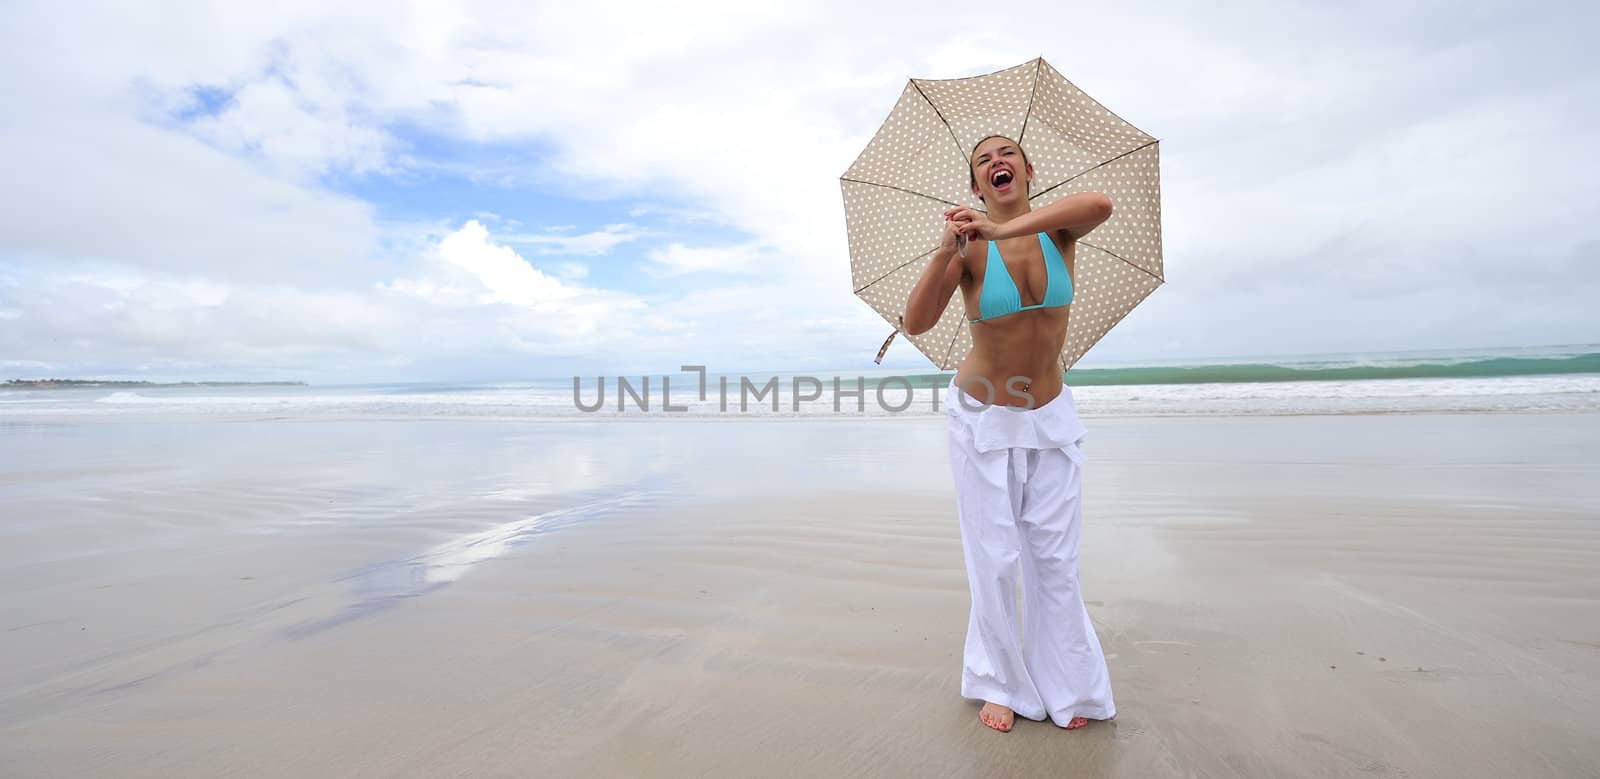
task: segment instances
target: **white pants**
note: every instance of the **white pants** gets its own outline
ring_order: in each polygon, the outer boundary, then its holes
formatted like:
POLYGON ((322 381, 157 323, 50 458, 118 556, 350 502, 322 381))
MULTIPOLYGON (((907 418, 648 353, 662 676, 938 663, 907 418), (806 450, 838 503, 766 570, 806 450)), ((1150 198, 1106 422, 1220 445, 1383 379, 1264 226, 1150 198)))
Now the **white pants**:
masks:
POLYGON ((1110 720, 1115 712, 1106 660, 1079 590, 1078 561, 1081 515, 1080 482, 1083 459, 1080 443, 1086 431, 1078 417, 1069 387, 1039 408, 988 406, 966 395, 953 381, 946 391, 948 444, 972 605, 964 651, 961 693, 964 698, 1002 704, 1027 719, 1042 720, 1047 716, 1063 728, 1074 716, 1110 720), (1021 585, 1021 637, 1018 633, 1017 584, 1021 585))

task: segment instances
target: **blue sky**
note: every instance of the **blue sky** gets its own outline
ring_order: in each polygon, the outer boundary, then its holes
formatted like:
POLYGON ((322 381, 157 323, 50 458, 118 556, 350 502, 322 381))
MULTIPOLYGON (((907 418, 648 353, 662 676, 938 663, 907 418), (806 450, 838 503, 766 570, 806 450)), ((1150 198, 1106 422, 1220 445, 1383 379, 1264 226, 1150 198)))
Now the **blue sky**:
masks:
MULTIPOLYGON (((838 177, 874 132, 908 77, 947 78, 993 71, 1042 55, 1082 89, 1161 141, 1166 283, 1081 363, 1592 342, 1600 332, 1600 191, 1590 139, 1600 112, 1600 67, 1586 37, 1600 19, 1588 4, 1324 3, 937 4, 547 4, 442 2, 422 4, 163 5, 159 16, 138 5, 19 4, 0 35, 9 108, 0 122, 0 160, 9 172, 0 217, 0 375, 306 379, 311 381, 504 380, 600 372, 641 374, 695 362, 719 370, 866 369, 889 327, 851 294, 838 177)), ((923 370, 924 358, 901 341, 884 365, 923 370)))

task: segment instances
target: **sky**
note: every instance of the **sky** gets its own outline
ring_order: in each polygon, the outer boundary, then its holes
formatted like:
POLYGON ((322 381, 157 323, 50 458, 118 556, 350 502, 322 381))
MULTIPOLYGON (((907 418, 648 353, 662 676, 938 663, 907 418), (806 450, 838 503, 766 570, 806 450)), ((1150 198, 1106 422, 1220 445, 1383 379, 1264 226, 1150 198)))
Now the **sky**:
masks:
MULTIPOLYGON (((867 369, 891 326, 852 294, 839 178, 876 131, 909 78, 957 78, 1044 58, 1078 87, 1160 142, 1165 282, 1079 364, 1600 342, 1600 163, 1590 141, 1600 123, 1600 59, 1590 38, 1600 19, 1594 3, 1427 2, 759 3, 678 3, 348 2, 101 4, 11 2, 0 35, 0 168, 0 378, 58 376, 164 380, 503 381, 602 373, 674 372, 686 363, 721 371, 867 369)), ((932 369, 911 344, 897 338, 883 367, 932 369)))

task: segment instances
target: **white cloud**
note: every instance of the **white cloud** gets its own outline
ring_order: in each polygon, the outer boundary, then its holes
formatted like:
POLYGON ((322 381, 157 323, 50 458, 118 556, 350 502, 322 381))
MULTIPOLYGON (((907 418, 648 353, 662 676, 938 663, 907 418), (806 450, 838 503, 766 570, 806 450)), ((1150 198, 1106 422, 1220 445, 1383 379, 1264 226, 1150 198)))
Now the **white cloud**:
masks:
POLYGON ((749 272, 771 255, 755 244, 750 244, 722 247, 691 247, 675 242, 663 248, 650 251, 648 258, 652 265, 648 267, 651 272, 660 275, 677 275, 700 272, 737 273, 749 272))
POLYGON ((623 223, 604 226, 601 230, 564 236, 560 231, 574 229, 570 225, 563 228, 551 228, 544 234, 525 233, 507 234, 501 237, 507 243, 530 246, 539 254, 594 256, 606 254, 618 246, 640 239, 649 233, 630 224, 623 223))
POLYGON ((76 358, 158 359, 162 353, 320 362, 329 354, 418 355, 578 352, 668 361, 695 353, 851 364, 869 359, 881 337, 878 318, 851 295, 838 176, 876 129, 908 76, 953 77, 1011 65, 1041 53, 1078 84, 1163 142, 1163 209, 1169 285, 1126 320, 1101 351, 1166 354, 1394 343, 1421 318, 1445 346, 1504 333, 1535 340, 1571 340, 1600 326, 1580 292, 1597 292, 1591 268, 1600 206, 1588 133, 1600 95, 1581 21, 1595 14, 1586 4, 1530 16, 1509 3, 1226 6, 1191 15, 1155 4, 1019 4, 990 10, 975 30, 969 4, 769 6, 728 1, 673 6, 497 3, 184 5, 150 25, 146 8, 22 4, 0 34, 0 83, 17 107, 0 118, 0 161, 13 183, 0 192, 0 271, 24 286, 0 286, 1 358, 31 359, 64 342, 76 358), (381 222, 376 205, 323 187, 328 174, 360 180, 380 198, 386 175, 477 166, 487 202, 438 205, 522 216, 496 192, 556 194, 599 212, 626 195, 632 221, 653 216, 685 230, 638 252, 666 290, 685 274, 726 286, 647 296, 578 285, 593 278, 573 257, 616 255, 644 246, 645 228, 617 223, 585 234, 483 218, 420 237, 414 227, 381 222), (417 134, 468 147, 518 150, 513 158, 434 159, 417 134), (267 324, 262 299, 302 316, 339 318, 331 328, 267 324), (95 324, 128 329, 100 336, 35 304, 45 298, 95 324), (117 287, 53 273, 58 266, 117 279, 117 287), (1485 303, 1511 288, 1540 306, 1485 303), (576 31, 605 29, 606 47, 576 31), (760 270, 759 280, 710 272, 760 270))
POLYGON ((0 193, 0 252, 65 261, 116 261, 155 269, 210 273, 225 278, 300 279, 355 276, 365 272, 380 239, 370 204, 277 179, 199 142, 122 117, 86 112, 52 117, 60 125, 13 128, 0 146, 0 166, 7 170, 10 183, 0 193))
POLYGON ((617 368, 637 343, 660 349, 683 331, 683 325, 642 297, 577 285, 540 272, 475 220, 430 240, 395 278, 376 283, 369 289, 314 289, 245 280, 222 282, 188 275, 96 265, 63 270, 46 266, 19 269, 0 277, 0 317, 17 325, 0 328, 0 354, 13 366, 38 365, 45 373, 58 366, 84 368, 101 365, 186 367, 216 375, 369 376, 392 367, 450 363, 482 375, 506 377, 547 375, 574 361, 617 368), (452 361, 456 355, 474 355, 477 362, 462 366, 452 361))
MULTIPOLYGON (((384 293, 415 299, 431 307, 452 310, 450 314, 484 322, 506 339, 503 343, 507 349, 563 354, 624 347, 638 328, 654 322, 645 299, 616 291, 582 286, 536 269, 508 245, 497 242, 480 222, 472 220, 444 236, 424 254, 413 275, 378 285, 384 293)), ((426 318, 437 314, 422 312, 426 318)))
POLYGON ((449 266, 463 270, 475 277, 485 290, 480 302, 491 303, 503 302, 532 307, 558 306, 577 296, 578 292, 534 268, 509 247, 491 243, 484 226, 474 219, 442 240, 437 247, 438 257, 449 266))
POLYGON ((193 121, 188 127, 196 136, 240 157, 258 160, 277 172, 296 179, 308 179, 337 170, 360 174, 389 170, 396 142, 381 127, 361 123, 340 105, 319 105, 306 99, 302 88, 277 77, 247 84, 231 94, 221 112, 193 121))
POLYGON ((587 277, 589 273, 589 267, 581 263, 573 262, 561 262, 556 267, 556 272, 559 277, 568 280, 577 281, 587 277))
POLYGON ((368 296, 347 293, 309 291, 272 283, 225 283, 164 274, 132 273, 104 267, 74 271, 39 270, 28 272, 17 287, 0 287, 0 307, 18 311, 17 327, 0 328, 0 353, 10 360, 35 361, 43 365, 179 363, 250 366, 251 371, 304 364, 359 353, 374 354, 403 347, 407 321, 401 312, 383 308, 368 296))

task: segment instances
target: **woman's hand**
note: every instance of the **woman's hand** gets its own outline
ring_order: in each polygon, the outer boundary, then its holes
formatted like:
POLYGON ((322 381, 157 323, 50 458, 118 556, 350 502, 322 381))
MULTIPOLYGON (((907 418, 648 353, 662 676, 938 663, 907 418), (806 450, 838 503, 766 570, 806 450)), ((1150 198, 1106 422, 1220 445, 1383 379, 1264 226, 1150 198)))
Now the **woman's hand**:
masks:
POLYGON ((958 239, 961 223, 953 220, 947 215, 941 237, 941 241, 939 249, 940 253, 956 254, 962 247, 958 239))
POLYGON ((969 239, 976 237, 980 237, 986 240, 992 240, 995 236, 998 226, 990 220, 982 213, 966 207, 957 207, 944 212, 947 220, 958 224, 958 231, 969 239))

